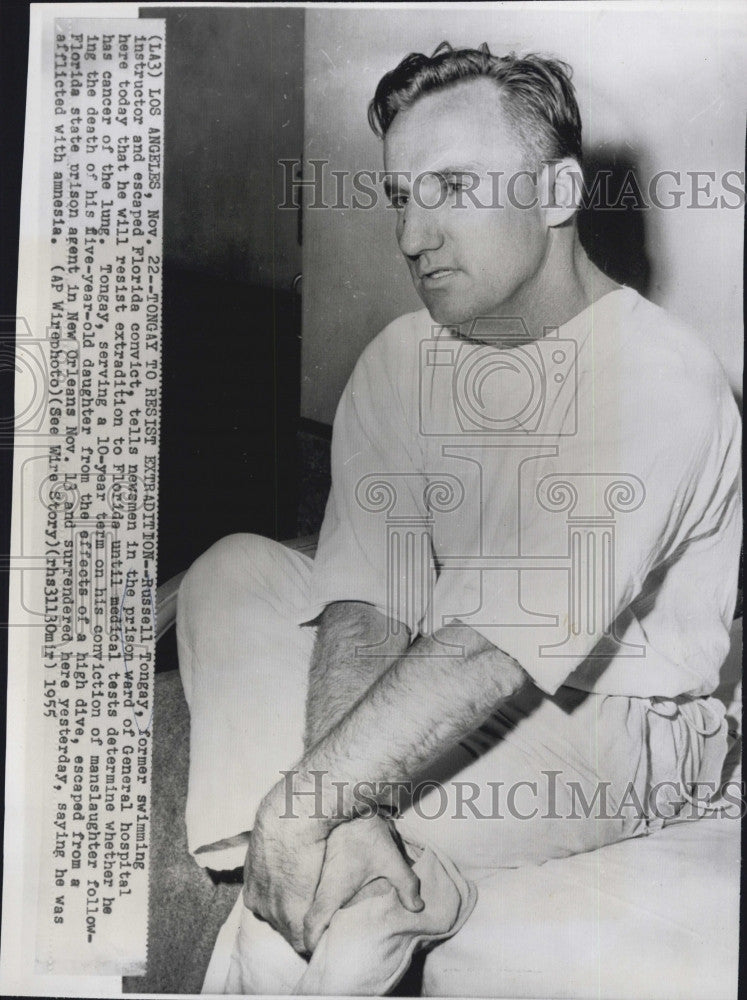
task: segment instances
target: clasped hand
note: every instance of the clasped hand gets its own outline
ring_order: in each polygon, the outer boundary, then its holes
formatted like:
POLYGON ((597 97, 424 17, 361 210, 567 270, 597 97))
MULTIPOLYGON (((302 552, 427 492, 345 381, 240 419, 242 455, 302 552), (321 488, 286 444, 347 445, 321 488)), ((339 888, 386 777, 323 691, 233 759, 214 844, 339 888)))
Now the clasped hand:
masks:
POLYGON ((300 955, 312 953, 335 912, 353 900, 363 888, 378 879, 386 879, 396 890, 400 903, 415 913, 423 908, 418 879, 400 848, 390 821, 379 816, 344 821, 334 826, 309 814, 284 815, 285 804, 283 791, 277 785, 264 799, 258 811, 244 866, 244 904, 281 934, 300 955))

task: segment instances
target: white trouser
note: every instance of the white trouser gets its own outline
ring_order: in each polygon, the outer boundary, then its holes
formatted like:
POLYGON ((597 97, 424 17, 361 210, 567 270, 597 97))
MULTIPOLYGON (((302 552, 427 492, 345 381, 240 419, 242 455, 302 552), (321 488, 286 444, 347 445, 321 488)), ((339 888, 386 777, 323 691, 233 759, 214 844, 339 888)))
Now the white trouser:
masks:
MULTIPOLYGON (((650 699, 589 695, 566 687, 550 698, 530 684, 491 720, 492 735, 479 758, 458 746, 428 771, 437 781, 399 821, 404 836, 442 851, 476 881, 500 867, 511 868, 580 853, 657 828, 679 794, 677 788, 698 778, 707 738, 700 734, 714 717, 707 698, 659 710, 650 699)), ((191 715, 191 748, 186 820, 189 848, 199 863, 219 870, 242 865, 246 842, 237 836, 250 831, 260 799, 301 757, 308 666, 315 637, 314 627, 294 624, 306 603, 312 559, 272 541, 250 535, 233 535, 219 541, 191 567, 180 589, 177 626, 181 675, 191 715)))

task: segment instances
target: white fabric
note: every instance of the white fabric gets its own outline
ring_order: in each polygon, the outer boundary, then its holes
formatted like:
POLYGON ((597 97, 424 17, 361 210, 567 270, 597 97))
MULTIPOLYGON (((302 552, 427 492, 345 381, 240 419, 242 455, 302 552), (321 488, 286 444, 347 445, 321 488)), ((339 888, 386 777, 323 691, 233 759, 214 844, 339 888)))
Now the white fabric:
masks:
MULTIPOLYGON (((457 745, 417 778, 438 780, 438 786, 426 790, 398 823, 410 843, 431 844, 463 870, 521 866, 588 850, 647 831, 652 818, 634 806, 638 801, 646 810, 648 789, 661 782, 690 783, 698 776, 707 740, 691 731, 707 702, 692 702, 658 715, 649 699, 593 695, 564 686, 552 697, 530 685, 503 705, 464 747, 457 745), (565 819, 583 812, 582 799, 592 804, 601 782, 607 782, 605 815, 565 819), (473 805, 465 805, 473 787, 477 790, 473 805)), ((293 616, 305 600, 313 563, 307 556, 257 536, 233 535, 217 543, 193 565, 182 584, 177 625, 180 669, 191 716, 191 751, 186 815, 188 846, 199 863, 219 870, 243 865, 247 835, 262 797, 300 759, 308 667, 315 630, 292 625, 293 616)), ((716 726, 717 757, 725 752, 723 731, 716 726)), ((667 813, 666 788, 655 804, 667 813)))
MULTIPOLYGON (((672 825, 650 837, 629 840, 588 853, 534 867, 492 873, 479 881, 479 902, 467 926, 456 937, 433 950, 424 966, 423 996, 493 996, 571 1000, 619 1000, 623 997, 651 1000, 723 1000, 737 996, 739 966, 741 758, 738 742, 732 749, 722 775, 729 783, 731 809, 696 821, 672 825)), ((742 619, 732 625, 730 654, 722 668, 719 695, 727 711, 731 731, 741 732, 742 619)))
MULTIPOLYGON (((702 696, 714 691, 728 646, 739 548, 739 421, 723 372, 706 348, 659 310, 628 289, 610 294, 543 341, 503 349, 460 341, 420 312, 393 322, 365 351, 339 405, 333 441, 333 484, 316 561, 249 535, 226 538, 196 562, 181 587, 178 623, 180 665, 192 722, 187 824, 189 846, 199 863, 220 869, 239 866, 260 797, 301 757, 306 676, 315 631, 307 624, 332 600, 370 601, 413 633, 431 633, 457 617, 516 659, 536 681, 507 703, 472 738, 443 756, 427 773, 441 782, 404 814, 399 829, 410 844, 430 844, 464 874, 487 880, 491 872, 575 855, 661 827, 648 798, 653 785, 671 783, 667 806, 681 803, 683 785, 716 772, 726 750, 723 712, 702 696), (465 786, 480 794, 522 790, 531 796, 527 809, 496 806, 495 797, 464 806, 465 786), (588 801, 607 784, 607 812, 568 818, 579 793, 588 801)), ((325 976, 338 972, 347 993, 380 989, 345 952, 345 933, 324 963, 325 976)), ((391 910, 376 923, 369 920, 371 955, 384 948, 395 922, 391 910)), ((263 959, 258 951, 248 970, 233 962, 234 985, 248 990, 263 959)), ((429 933, 416 923, 393 951, 399 970, 410 942, 429 933)), ((321 975, 314 988, 335 993, 337 987, 321 975)), ((340 923, 357 919, 354 905, 336 916, 340 923)), ((237 934, 249 933, 257 922, 244 917, 237 934)))
POLYGON ((201 992, 217 994, 324 995, 384 995, 392 989, 406 971, 416 948, 446 939, 459 931, 473 910, 477 891, 446 858, 442 858, 429 848, 418 852, 410 848, 425 909, 415 914, 401 906, 391 885, 379 878, 334 915, 308 964, 283 938, 245 908, 240 896, 219 934, 201 992))
MULTIPOLYGON (((401 908, 392 890, 339 911, 305 971, 282 938, 237 905, 218 941, 203 991, 213 993, 262 993, 383 994, 404 972, 415 947, 451 936, 461 928, 475 900, 469 881, 496 869, 518 867, 591 850, 660 827, 660 818, 640 812, 652 784, 671 781, 675 792, 657 803, 665 815, 671 800, 681 801, 676 788, 698 776, 703 760, 722 754, 720 715, 707 700, 660 706, 650 700, 595 695, 563 687, 552 698, 532 686, 502 706, 475 738, 480 754, 456 746, 423 776, 439 780, 397 824, 405 843, 429 847, 416 864, 427 909, 414 915, 401 908), (608 783, 608 817, 580 809, 572 783, 590 803, 601 781, 608 783), (494 792, 514 788, 533 793, 528 804, 519 796, 512 802, 494 792), (706 719, 714 737, 698 735, 706 719), (463 792, 475 788, 477 799, 463 792)), ((306 679, 314 629, 293 625, 289 618, 305 598, 312 565, 308 557, 262 538, 238 535, 219 542, 192 567, 183 584, 178 623, 180 667, 192 721, 187 816, 188 844, 198 863, 219 869, 241 866, 257 806, 265 793, 299 757, 306 679)))
POLYGON ((716 686, 734 607, 741 524, 739 510, 739 416, 722 369, 703 342, 629 288, 609 293, 557 331, 532 344, 500 350, 458 340, 449 330, 434 326, 426 310, 400 317, 364 350, 339 405, 333 435, 332 488, 314 566, 309 602, 298 620, 312 620, 329 601, 357 599, 371 603, 412 630, 430 632, 457 617, 517 660, 548 694, 564 683, 585 690, 642 697, 710 694, 716 686), (608 583, 600 568, 606 558, 612 572, 608 583), (579 558, 570 570, 574 545, 579 558))
POLYGON ((199 864, 219 870, 242 866, 246 852, 246 832, 251 829, 260 800, 281 778, 280 770, 292 767, 301 756, 308 667, 314 639, 314 629, 289 627, 287 620, 306 598, 311 559, 276 543, 266 543, 246 534, 223 538, 191 566, 181 586, 177 618, 179 667, 190 715, 190 762, 186 814, 188 846, 199 864), (238 838, 235 844, 210 851, 206 847, 227 838, 238 838))
POLYGON ((423 996, 481 996, 570 1000, 693 1000, 727 1000, 738 996, 739 950, 740 822, 732 818, 713 818, 666 828, 650 837, 610 845, 601 850, 533 867, 495 872, 478 883, 478 903, 464 930, 429 954, 424 967, 423 996))
MULTIPOLYGON (((730 816, 708 818, 591 852, 537 866, 472 873, 478 880, 479 904, 460 933, 431 952, 425 962, 424 995, 440 996, 584 997, 611 1000, 626 996, 658 1000, 685 1000, 693 995, 714 1000, 736 995, 739 894, 739 823, 730 816)), ((203 989, 204 993, 290 994, 297 990, 307 964, 268 926, 245 909, 240 899, 218 938, 203 989)), ((228 553, 239 554, 238 562, 267 568, 268 558, 287 569, 298 562, 275 545, 240 536, 220 544, 216 553, 225 567, 228 553)), ((740 672, 741 621, 733 629, 733 647, 722 674, 731 725, 742 718, 738 695, 733 694, 740 672)), ((208 785, 211 773, 221 795, 243 778, 246 769, 229 756, 224 763, 236 773, 221 786, 222 769, 209 761, 203 772, 208 785)), ((684 733, 661 716, 654 719, 657 758, 684 733)), ((370 938, 358 939, 364 954, 381 955, 370 938)), ((231 594, 231 573, 227 571, 225 590, 215 581, 216 596, 231 594)), ((361 920, 353 926, 386 929, 386 923, 361 920)), ((205 809, 221 807, 209 796, 201 801, 205 809)), ((264 733, 263 714, 249 709, 264 733)), ((215 722, 230 713, 218 706, 215 722)), ((200 602, 207 613, 218 611, 207 602, 200 602)), ((193 775, 199 748, 192 748, 193 775)), ((241 864, 243 845, 234 861, 241 864)), ((210 830, 228 831, 218 823, 210 830)))

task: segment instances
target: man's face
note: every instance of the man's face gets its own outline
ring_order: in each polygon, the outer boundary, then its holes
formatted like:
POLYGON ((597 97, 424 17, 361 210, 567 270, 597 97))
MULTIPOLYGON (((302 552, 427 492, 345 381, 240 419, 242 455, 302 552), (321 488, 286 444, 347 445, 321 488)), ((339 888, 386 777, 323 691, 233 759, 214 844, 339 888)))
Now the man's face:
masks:
POLYGON ((548 231, 539 207, 519 208, 538 200, 535 182, 520 172, 529 170, 526 155, 501 111, 497 85, 487 78, 465 81, 442 91, 420 97, 409 109, 397 114, 384 140, 384 158, 390 196, 397 210, 397 239, 408 264, 416 290, 436 323, 455 326, 482 317, 523 316, 524 305, 541 293, 543 264, 548 244, 548 231))

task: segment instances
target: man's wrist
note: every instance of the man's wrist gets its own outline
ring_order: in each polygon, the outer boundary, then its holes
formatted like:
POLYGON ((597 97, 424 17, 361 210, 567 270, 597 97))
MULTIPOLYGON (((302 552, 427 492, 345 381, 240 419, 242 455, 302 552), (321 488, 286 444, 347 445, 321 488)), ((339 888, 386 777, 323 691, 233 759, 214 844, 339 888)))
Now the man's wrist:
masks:
POLYGON ((346 813, 343 797, 326 770, 300 767, 281 772, 282 778, 273 788, 268 796, 268 808, 276 818, 286 820, 299 819, 318 828, 320 839, 326 837, 336 826, 350 818, 346 813))

